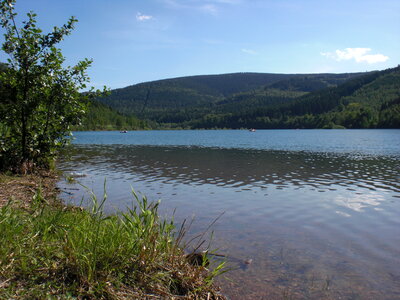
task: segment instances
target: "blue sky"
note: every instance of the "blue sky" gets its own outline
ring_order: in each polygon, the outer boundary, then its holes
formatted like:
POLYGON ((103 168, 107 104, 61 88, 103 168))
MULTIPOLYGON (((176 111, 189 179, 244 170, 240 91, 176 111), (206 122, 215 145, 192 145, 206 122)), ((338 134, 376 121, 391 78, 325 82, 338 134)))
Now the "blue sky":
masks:
MULTIPOLYGON (((85 57, 94 59, 94 63, 89 72, 92 85, 99 87, 106 85, 111 88, 118 88, 146 81, 191 75, 243 72, 296 73, 310 73, 329 72, 334 73, 379 70, 400 65, 400 1, 396 0, 257 0, 37 0, 17 0, 16 7, 19 20, 25 19, 25 13, 31 10, 37 13, 39 26, 48 31, 55 25, 63 25, 72 14, 79 20, 75 31, 60 46, 70 65, 85 57)), ((5 62, 5 56, 1 52, 0 60, 5 62)))

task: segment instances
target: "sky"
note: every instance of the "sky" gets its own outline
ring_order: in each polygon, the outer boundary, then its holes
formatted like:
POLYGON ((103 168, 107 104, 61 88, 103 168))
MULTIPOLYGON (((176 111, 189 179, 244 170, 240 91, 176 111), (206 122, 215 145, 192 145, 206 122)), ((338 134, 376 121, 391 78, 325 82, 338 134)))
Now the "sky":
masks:
MULTIPOLYGON (((46 32, 51 31, 54 25, 61 26, 73 15, 79 20, 73 33, 59 45, 67 59, 65 64, 72 65, 84 58, 92 58, 94 62, 89 72, 92 86, 99 88, 104 85, 113 89, 148 81, 182 76, 242 72, 286 73, 329 73, 360 72, 390 68, 400 64, 400 0, 180 0, 16 0, 17 21, 24 21, 29 10, 38 14, 38 25, 46 32)), ((6 61, 3 51, 0 55, 0 61, 6 61)))

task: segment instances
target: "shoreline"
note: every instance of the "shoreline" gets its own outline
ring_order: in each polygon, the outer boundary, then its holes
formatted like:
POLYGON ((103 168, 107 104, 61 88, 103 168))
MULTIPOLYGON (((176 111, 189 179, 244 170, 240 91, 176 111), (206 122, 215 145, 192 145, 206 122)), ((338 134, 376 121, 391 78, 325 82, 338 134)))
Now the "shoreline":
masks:
POLYGON ((0 208, 6 205, 11 200, 16 207, 28 209, 32 201, 33 196, 37 193, 39 187, 44 197, 47 201, 51 200, 51 205, 62 204, 61 200, 58 198, 59 190, 56 185, 60 178, 60 173, 53 171, 41 171, 37 174, 19 175, 8 175, 0 172, 0 208))
POLYGON ((157 212, 157 204, 147 203, 147 199, 137 199, 140 213, 130 211, 122 216, 103 216, 101 209, 101 201, 94 203, 95 210, 78 208, 64 204, 58 196, 60 191, 55 185, 62 175, 53 171, 21 176, 0 174, 0 230, 5 233, 0 239, 0 297, 18 299, 39 298, 50 295, 57 297, 78 297, 83 296, 89 299, 105 298, 122 299, 135 298, 158 299, 226 299, 212 281, 218 273, 218 265, 213 271, 207 268, 209 262, 207 257, 203 264, 194 264, 179 246, 180 235, 176 236, 176 229, 171 221, 159 220, 157 212), (140 240, 128 237, 140 231, 140 240))

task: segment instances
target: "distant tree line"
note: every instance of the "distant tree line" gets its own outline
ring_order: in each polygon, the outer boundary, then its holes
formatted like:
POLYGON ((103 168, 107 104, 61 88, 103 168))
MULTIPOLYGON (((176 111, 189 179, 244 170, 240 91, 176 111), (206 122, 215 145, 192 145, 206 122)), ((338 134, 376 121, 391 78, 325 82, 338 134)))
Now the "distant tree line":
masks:
POLYGON ((72 126, 72 130, 79 130, 77 131, 86 130, 132 130, 145 129, 149 127, 146 121, 140 120, 134 116, 128 116, 124 115, 97 101, 90 101, 87 112, 83 118, 81 124, 72 126))
POLYGON ((151 128, 191 128, 195 129, 226 128, 253 128, 266 129, 289 128, 400 128, 398 100, 400 96, 400 68, 396 68, 366 73, 332 74, 315 74, 295 75, 244 73, 206 76, 195 76, 145 83, 113 91, 111 95, 101 100, 109 106, 127 115, 134 113, 141 118, 146 120, 151 128))

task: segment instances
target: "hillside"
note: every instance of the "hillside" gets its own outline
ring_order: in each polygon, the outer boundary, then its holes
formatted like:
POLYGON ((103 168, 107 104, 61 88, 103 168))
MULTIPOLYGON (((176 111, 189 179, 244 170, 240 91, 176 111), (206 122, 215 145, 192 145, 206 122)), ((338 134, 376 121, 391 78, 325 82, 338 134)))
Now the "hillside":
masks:
POLYGON ((126 116, 97 101, 93 101, 90 105, 81 125, 77 125, 73 126, 73 130, 132 130, 143 129, 147 127, 147 125, 145 121, 140 120, 133 116, 126 116))
POLYGON ((157 121, 171 111, 192 109, 194 107, 202 109, 206 107, 211 107, 215 104, 239 93, 244 93, 262 89, 267 86, 273 89, 303 92, 309 92, 318 89, 337 85, 349 79, 359 76, 364 73, 336 74, 280 74, 258 73, 234 73, 232 74, 193 76, 162 80, 144 83, 139 84, 120 89, 113 90, 110 96, 100 99, 102 103, 106 104, 122 113, 129 114, 133 114, 140 118, 146 118, 157 121))
MULTIPOLYGON (((216 106, 216 109, 200 118, 190 121, 186 126, 196 128, 211 128, 215 127, 222 128, 400 128, 399 100, 400 96, 400 67, 383 71, 370 73, 349 80, 337 86, 318 90, 289 99, 273 102, 270 97, 264 96, 264 102, 260 105, 248 105, 246 109, 237 110, 238 106, 231 106, 230 110, 223 110, 224 103, 216 106)), ((257 97, 263 97, 258 93, 246 93, 240 96, 243 107, 254 102, 257 97)), ((227 102, 233 103, 238 96, 235 96, 227 102)))
POLYGON ((363 73, 335 74, 270 74, 248 73, 187 77, 163 80, 140 84, 112 91, 111 96, 99 100, 124 114, 134 114, 140 118, 147 119, 153 127, 192 128, 358 128, 399 128, 400 68, 396 67, 388 70, 363 73))

